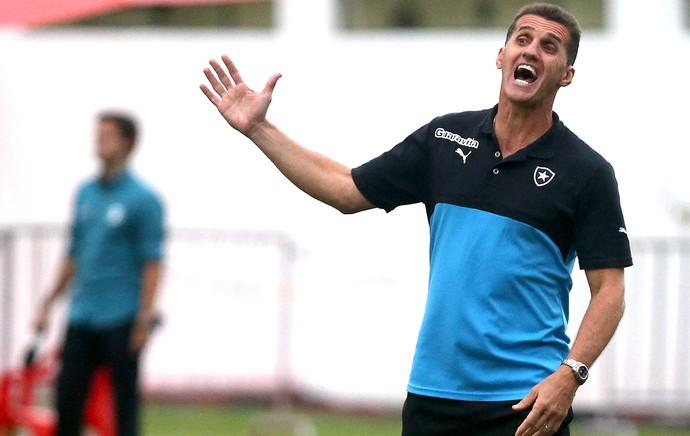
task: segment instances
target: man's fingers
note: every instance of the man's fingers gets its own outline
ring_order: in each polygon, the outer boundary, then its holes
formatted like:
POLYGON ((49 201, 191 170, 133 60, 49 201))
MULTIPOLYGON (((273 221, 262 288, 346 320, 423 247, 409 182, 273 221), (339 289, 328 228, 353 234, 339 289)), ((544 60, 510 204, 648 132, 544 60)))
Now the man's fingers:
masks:
POLYGON ((221 58, 227 69, 230 76, 236 85, 244 81, 243 80, 237 68, 232 61, 228 55, 222 55, 221 58))
MULTIPOLYGON (((519 436, 524 436, 536 434, 542 430, 538 423, 541 418, 542 412, 534 408, 533 408, 519 427, 514 435, 519 436)), ((526 409, 534 405, 537 395, 536 391, 534 389, 518 403, 512 406, 513 410, 521 410, 526 409)))
POLYGON ((205 68, 203 71, 208 81, 211 86, 220 97, 225 93, 227 89, 218 79, 209 68, 205 68))
POLYGON ((200 87, 201 91, 205 94, 209 101, 216 106, 217 106, 220 101, 220 100, 205 84, 201 84, 200 87))
POLYGON ((224 89, 229 89, 233 87, 233 83, 232 81, 223 68, 216 60, 211 60, 209 63, 215 72, 218 78, 223 85, 224 89))
POLYGON ((542 426, 542 432, 545 434, 549 435, 554 433, 555 431, 554 425, 551 426, 546 423, 545 422, 542 426))
POLYGON ((523 399, 514 405, 512 406, 513 410, 522 410, 527 408, 533 405, 536 399, 537 395, 536 391, 535 390, 531 390, 523 399))
POLYGON ((278 81, 282 76, 282 75, 278 73, 269 78, 264 88, 263 93, 270 93, 272 94, 278 81))

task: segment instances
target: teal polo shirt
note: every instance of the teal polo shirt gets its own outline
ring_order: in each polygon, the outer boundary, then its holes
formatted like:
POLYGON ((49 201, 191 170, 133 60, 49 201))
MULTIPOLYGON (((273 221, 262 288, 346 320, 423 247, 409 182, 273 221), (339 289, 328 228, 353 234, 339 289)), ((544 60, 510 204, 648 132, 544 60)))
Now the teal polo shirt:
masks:
POLYGON ((147 261, 160 260, 163 256, 164 231, 163 220, 163 206, 157 194, 126 169, 113 180, 108 182, 98 179, 87 181, 79 189, 76 198, 69 254, 75 262, 76 268, 72 283, 72 294, 69 315, 69 323, 94 328, 105 328, 132 321, 139 310, 143 267, 147 261))

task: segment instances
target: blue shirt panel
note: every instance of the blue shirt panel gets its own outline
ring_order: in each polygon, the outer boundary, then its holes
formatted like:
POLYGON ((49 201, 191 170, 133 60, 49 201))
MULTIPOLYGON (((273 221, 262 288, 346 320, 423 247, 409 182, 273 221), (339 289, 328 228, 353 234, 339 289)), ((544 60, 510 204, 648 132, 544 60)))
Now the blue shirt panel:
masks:
POLYGON ((84 184, 78 191, 69 254, 74 259, 76 267, 72 288, 72 298, 69 316, 69 322, 94 327, 106 327, 132 320, 139 309, 142 281, 143 265, 150 260, 160 260, 163 256, 164 229, 163 224, 163 207, 156 193, 126 170, 115 180, 109 183, 93 180, 84 184))
POLYGON ((484 211, 447 204, 438 204, 431 219, 430 268, 429 288, 425 313, 417 344, 408 390, 416 394, 472 401, 498 401, 519 399, 525 396, 532 387, 554 371, 568 352, 569 339, 565 332, 568 319, 568 300, 574 257, 564 264, 560 251, 547 235, 523 223, 484 211), (515 242, 506 245, 508 237, 515 242))

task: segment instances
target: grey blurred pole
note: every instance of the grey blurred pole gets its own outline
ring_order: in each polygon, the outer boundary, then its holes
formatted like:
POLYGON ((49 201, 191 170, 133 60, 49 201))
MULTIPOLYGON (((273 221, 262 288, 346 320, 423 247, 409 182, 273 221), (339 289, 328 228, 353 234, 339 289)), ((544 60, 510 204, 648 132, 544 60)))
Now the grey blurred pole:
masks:
POLYGON ((0 369, 5 371, 10 365, 10 359, 12 347, 12 337, 14 294, 13 278, 14 262, 15 258, 14 253, 14 245, 15 235, 11 229, 4 229, 0 234, 0 249, 2 261, 2 311, 0 315, 0 369))
POLYGON ((294 389, 292 361, 293 334, 294 286, 293 272, 296 255, 296 246, 294 240, 279 233, 277 245, 280 249, 280 264, 278 298, 277 342, 276 367, 277 384, 276 395, 274 399, 274 405, 282 408, 291 406, 294 389))

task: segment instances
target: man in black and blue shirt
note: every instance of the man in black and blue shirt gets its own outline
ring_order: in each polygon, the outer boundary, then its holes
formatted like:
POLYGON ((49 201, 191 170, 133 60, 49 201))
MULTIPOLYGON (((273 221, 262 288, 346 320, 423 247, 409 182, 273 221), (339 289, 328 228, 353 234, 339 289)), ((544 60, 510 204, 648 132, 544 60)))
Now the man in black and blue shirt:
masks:
POLYGON ((581 31, 575 19, 562 8, 548 4, 530 4, 519 11, 495 62, 502 75, 498 104, 493 109, 444 115, 431 121, 389 151, 354 170, 297 144, 265 118, 279 74, 272 76, 259 94, 249 89, 229 57, 221 57, 226 69, 213 59, 205 74, 212 88, 202 85, 202 90, 231 126, 252 140, 289 180, 309 195, 348 214, 376 207, 390 211, 400 205, 424 203, 430 226, 430 275, 427 301, 408 386, 408 396, 403 409, 403 435, 568 435, 572 401, 578 387, 587 380, 589 369, 611 339, 624 311, 624 268, 633 264, 614 173, 610 164, 568 129, 552 110, 557 90, 571 84, 581 31), (566 332, 572 271, 576 258, 586 274, 592 297, 578 334, 572 343, 566 332))

